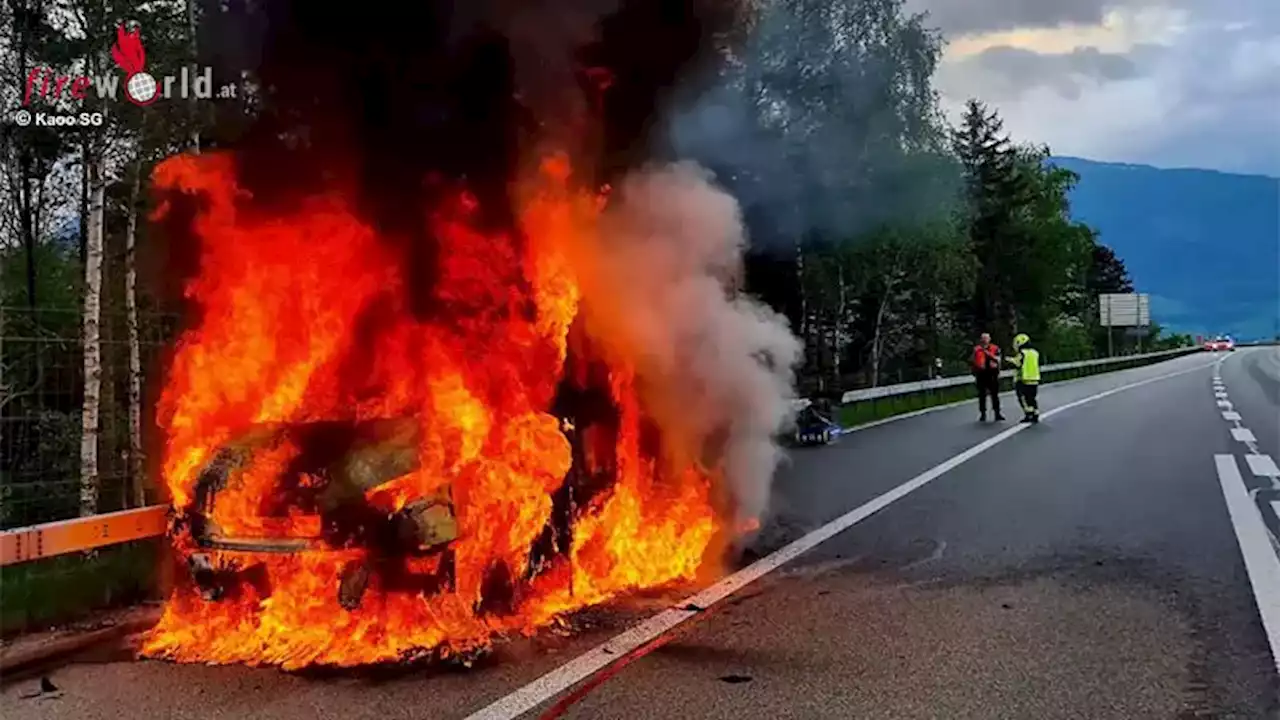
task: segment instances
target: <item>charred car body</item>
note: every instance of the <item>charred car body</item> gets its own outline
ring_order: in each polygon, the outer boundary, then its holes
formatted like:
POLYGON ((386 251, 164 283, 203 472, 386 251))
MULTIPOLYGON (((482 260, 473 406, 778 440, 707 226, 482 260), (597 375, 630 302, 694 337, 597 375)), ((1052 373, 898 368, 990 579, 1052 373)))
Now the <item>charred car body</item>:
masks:
MULTIPOLYGON (((175 533, 188 533, 195 548, 185 554, 190 576, 206 601, 215 602, 232 596, 249 584, 262 596, 270 595, 266 574, 258 561, 261 555, 361 550, 359 559, 347 561, 332 584, 340 605, 349 611, 358 608, 375 573, 383 590, 432 594, 454 587, 452 544, 460 536, 451 489, 447 483, 431 496, 413 499, 394 510, 370 502, 370 495, 419 469, 420 425, 413 417, 364 421, 330 421, 257 425, 221 446, 198 472, 192 504, 175 522, 175 533), (223 531, 215 519, 215 507, 221 493, 232 492, 257 455, 286 444, 296 448, 296 459, 276 478, 271 498, 258 509, 263 518, 286 518, 295 513, 319 517, 319 533, 311 536, 287 534, 240 536, 223 531), (403 560, 410 557, 438 557, 435 573, 415 574, 403 560)), ((570 444, 573 463, 561 486, 552 496, 551 517, 530 550, 527 579, 536 575, 552 557, 569 553, 573 516, 612 481, 614 474, 613 448, 617 435, 617 411, 610 395, 601 386, 562 382, 552 410, 570 444)), ((493 567, 486 583, 486 603, 507 595, 493 584, 511 586, 517 581, 505 567, 493 567)))

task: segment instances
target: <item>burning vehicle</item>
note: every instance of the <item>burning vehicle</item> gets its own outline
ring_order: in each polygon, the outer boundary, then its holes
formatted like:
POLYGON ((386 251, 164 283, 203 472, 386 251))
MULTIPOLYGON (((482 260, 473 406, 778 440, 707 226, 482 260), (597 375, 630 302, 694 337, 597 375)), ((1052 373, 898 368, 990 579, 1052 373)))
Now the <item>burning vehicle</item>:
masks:
MULTIPOLYGON (((385 556, 430 554, 443 551, 457 536, 457 525, 447 484, 433 496, 396 508, 378 505, 375 495, 380 488, 418 469, 418 424, 410 419, 349 423, 321 422, 298 425, 268 425, 254 428, 218 449, 201 471, 195 486, 195 502, 186 521, 197 547, 227 552, 274 553, 322 552, 358 543, 372 550, 370 557, 346 564, 335 585, 339 604, 348 610, 358 607, 369 581, 370 564, 385 556), (301 508, 318 517, 320 533, 310 537, 236 537, 225 534, 212 515, 218 492, 237 482, 257 451, 286 445, 298 446, 306 464, 289 468, 279 482, 293 493, 295 509, 301 508)), ((226 593, 223 580, 206 554, 194 553, 188 556, 193 577, 206 600, 218 600, 226 593)))
POLYGON ((143 643, 142 656, 184 662, 348 666, 480 651, 504 635, 527 634, 627 592, 712 577, 736 534, 761 514, 779 452, 772 438, 786 419, 799 344, 778 315, 725 285, 740 273, 744 240, 739 206, 702 171, 685 164, 650 165, 643 149, 665 89, 696 63, 737 11, 737 2, 647 0, 581 4, 574 13, 502 2, 389 4, 357 14, 301 0, 270 4, 263 62, 264 113, 245 137, 219 150, 169 157, 152 172, 153 226, 171 250, 167 266, 188 319, 169 365, 156 417, 164 438, 159 469, 172 506, 172 587, 161 618, 143 643))

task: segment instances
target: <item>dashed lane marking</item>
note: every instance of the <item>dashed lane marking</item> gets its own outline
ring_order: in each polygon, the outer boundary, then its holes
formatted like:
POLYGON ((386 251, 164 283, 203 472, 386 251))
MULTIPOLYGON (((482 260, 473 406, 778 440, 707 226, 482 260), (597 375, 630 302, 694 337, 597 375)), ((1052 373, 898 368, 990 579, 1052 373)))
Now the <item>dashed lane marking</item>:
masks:
POLYGON ((1234 455, 1219 454, 1214 456, 1218 475, 1232 524, 1240 547, 1264 629, 1271 648, 1273 661, 1280 671, 1280 562, 1256 504, 1247 489, 1234 455))
POLYGON ((1215 398, 1220 400, 1224 400, 1228 398, 1228 394, 1224 391, 1220 391, 1215 393, 1215 398))
POLYGON ((1251 471, 1254 475, 1259 477, 1274 478, 1280 477, 1280 469, 1274 460, 1270 455, 1253 453, 1245 456, 1246 461, 1251 471))
POLYGON ((1218 407, 1229 410, 1233 408, 1233 404, 1228 400, 1218 400, 1217 403, 1218 407))
POLYGON ((1232 428, 1231 432, 1234 440, 1244 443, 1256 443, 1256 437, 1250 429, 1241 427, 1232 428))
MULTIPOLYGON (((1222 413, 1224 419, 1235 424, 1231 429, 1232 437, 1246 446, 1251 455, 1259 455, 1259 448, 1254 433, 1242 425, 1242 417, 1238 411, 1230 410, 1222 413)), ((1220 372, 1220 364, 1225 361, 1225 358, 1216 363, 1214 367, 1215 373, 1220 372)), ((1280 481, 1273 477, 1272 485, 1280 489, 1280 481)), ((1221 395, 1225 397, 1225 390, 1219 386, 1218 390, 1221 395)), ((1215 383, 1221 383, 1221 379, 1215 379, 1215 383)), ((1218 405, 1222 406, 1223 401, 1219 400, 1218 405)), ((1266 460, 1270 461, 1269 455, 1266 460)))
MULTIPOLYGON (((994 446, 1032 427, 1026 424, 1019 424, 992 436, 826 524, 677 604, 653 616, 470 715, 465 720, 514 720, 618 662, 624 662, 676 628, 737 591, 855 525, 994 446)), ((1137 387, 1207 369, 1210 364, 1201 364, 1194 367, 1165 374, 1120 386, 1055 408, 1042 414, 1045 419, 1079 406, 1137 387)))

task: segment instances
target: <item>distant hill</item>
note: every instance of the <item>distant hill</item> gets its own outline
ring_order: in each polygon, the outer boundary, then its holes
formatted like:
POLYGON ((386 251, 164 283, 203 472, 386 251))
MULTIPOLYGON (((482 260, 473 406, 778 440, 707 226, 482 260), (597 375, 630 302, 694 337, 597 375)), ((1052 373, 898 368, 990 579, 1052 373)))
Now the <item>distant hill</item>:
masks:
POLYGON ((1070 157, 1055 157, 1052 162, 1077 173, 1081 178, 1071 198, 1073 216, 1099 229, 1101 242, 1111 247, 1124 261, 1138 291, 1152 294, 1152 320, 1172 330, 1196 334, 1228 333, 1240 339, 1270 337, 1280 332, 1280 178, 1232 174, 1200 169, 1161 169, 1148 166, 1098 162, 1070 157))

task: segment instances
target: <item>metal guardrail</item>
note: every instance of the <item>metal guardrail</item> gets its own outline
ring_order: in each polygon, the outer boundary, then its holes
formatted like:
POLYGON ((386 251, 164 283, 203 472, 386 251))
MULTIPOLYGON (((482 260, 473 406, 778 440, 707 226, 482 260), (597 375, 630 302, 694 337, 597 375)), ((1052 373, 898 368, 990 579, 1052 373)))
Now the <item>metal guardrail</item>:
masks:
MULTIPOLYGON (((160 536, 166 532, 169 507, 164 504, 18 528, 0 532, 0 566, 4 566, 99 548, 104 546, 160 536)), ((973 382, 972 376, 956 376, 931 380, 890 385, 846 392, 841 399, 844 404, 966 385, 973 382)), ((1096 366, 1172 357, 1201 351, 1199 346, 1160 352, 1042 366, 1042 373, 1049 373, 1096 366)), ((1002 372, 1002 377, 1012 377, 1012 370, 1002 372)))
MULTIPOLYGON (((862 401, 968 385, 974 382, 972 375, 963 375, 906 383, 895 384, 849 391, 843 394, 841 398, 842 405, 862 401)), ((1164 351, 1041 366, 1041 372, 1045 374, 1098 366, 1174 357, 1203 351, 1199 346, 1164 351)), ((1012 378, 1014 370, 1001 371, 1001 378, 1012 378)))
POLYGON ((154 505, 146 507, 18 528, 0 532, 0 566, 4 566, 121 543, 163 535, 166 531, 168 506, 154 505))

